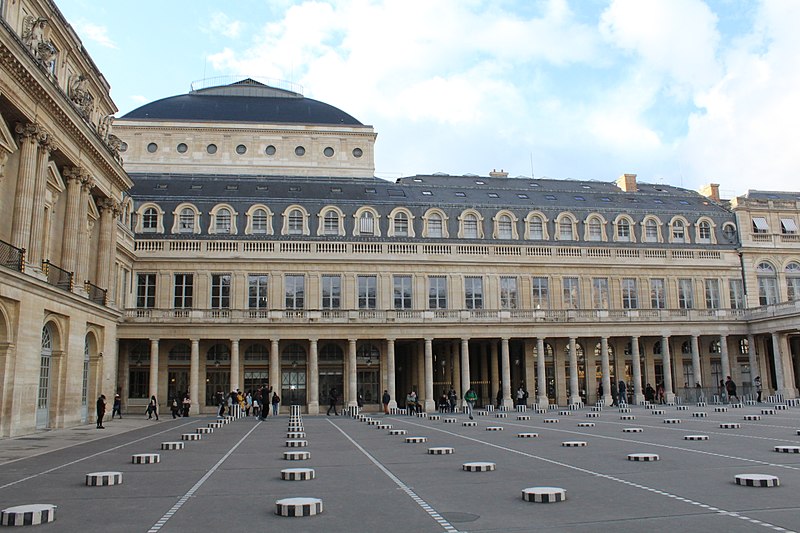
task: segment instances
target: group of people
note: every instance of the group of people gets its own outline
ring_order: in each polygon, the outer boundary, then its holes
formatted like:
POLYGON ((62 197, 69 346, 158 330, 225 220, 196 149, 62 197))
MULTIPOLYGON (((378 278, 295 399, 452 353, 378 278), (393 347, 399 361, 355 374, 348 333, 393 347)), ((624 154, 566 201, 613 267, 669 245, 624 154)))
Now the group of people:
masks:
MULTIPOLYGON (((98 397, 96 404, 96 429, 105 429, 103 422, 106 410, 106 396, 102 394, 98 397)), ((121 399, 120 394, 116 393, 114 399, 112 409, 112 421, 117 414, 121 420, 122 419, 121 412, 121 399)))
MULTIPOLYGON (((627 384, 621 379, 617 384, 611 383, 611 388, 612 406, 619 406, 628 403, 627 398, 627 384)), ((602 399, 604 395, 604 388, 602 382, 599 382, 597 389, 597 398, 602 399)), ((649 383, 646 385, 652 390, 649 383)), ((655 391, 653 391, 654 395, 655 397, 655 391)))
POLYGON ((234 415, 234 411, 241 413, 248 417, 252 415, 262 421, 266 420, 269 415, 271 404, 273 416, 277 416, 281 399, 277 393, 270 385, 264 384, 254 392, 248 391, 245 393, 238 389, 233 390, 226 396, 219 390, 216 395, 216 401, 218 408, 218 416, 225 416, 226 412, 230 416, 234 415))
POLYGON ((455 389, 451 387, 448 392, 443 392, 439 399, 437 407, 440 413, 454 413, 456 410, 457 399, 457 395, 455 389))

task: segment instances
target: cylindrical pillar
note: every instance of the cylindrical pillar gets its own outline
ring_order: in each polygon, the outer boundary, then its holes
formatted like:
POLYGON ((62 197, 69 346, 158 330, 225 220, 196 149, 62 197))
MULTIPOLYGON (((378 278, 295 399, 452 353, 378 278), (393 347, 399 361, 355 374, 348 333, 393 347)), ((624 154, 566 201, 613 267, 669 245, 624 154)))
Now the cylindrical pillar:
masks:
POLYGON ((39 143, 37 156, 35 185, 33 196, 30 242, 28 257, 28 262, 37 268, 41 268, 41 263, 44 258, 44 254, 46 219, 44 207, 45 203, 47 182, 47 166, 51 152, 55 147, 50 141, 46 134, 39 134, 38 139, 39 143))
POLYGON ((426 412, 433 412, 435 409, 435 401, 433 395, 433 363, 432 338, 424 338, 424 408, 426 412))
POLYGON ((20 150, 18 176, 12 219, 11 242, 16 247, 28 249, 30 245, 32 209, 33 211, 36 177, 38 136, 41 132, 39 125, 30 123, 24 124, 16 124, 15 130, 18 135, 20 150))
POLYGON ((460 368, 461 372, 460 391, 458 395, 459 401, 459 405, 463 405, 464 403, 463 397, 471 386, 471 375, 469 353, 469 339, 465 338, 461 338, 460 368))
MULTIPOLYGON (((760 372, 757 358, 756 347, 756 343, 754 335, 748 335, 747 339, 748 341, 748 358, 750 369, 750 377, 751 383, 750 383, 753 387, 753 392, 755 392, 755 386, 753 382, 756 377, 760 377, 760 372)), ((763 378, 762 381, 763 384, 763 378)))
POLYGON ((150 357, 149 380, 149 396, 155 396, 158 400, 158 393, 159 357, 159 339, 150 339, 150 357))
POLYGON ((97 252, 96 281, 98 287, 109 290, 110 269, 116 246, 116 227, 115 220, 118 210, 118 204, 109 198, 99 204, 100 214, 100 222, 98 248, 97 252))
POLYGON ((501 367, 502 383, 503 405, 507 407, 513 407, 513 401, 511 395, 511 370, 510 363, 509 340, 508 338, 501 338, 501 367))
POLYGON ((700 357, 699 342, 699 335, 691 335, 691 349, 692 363, 693 375, 695 383, 694 384, 690 383, 688 387, 696 387, 698 383, 702 387, 703 383, 701 369, 700 357))
POLYGON ((319 379, 318 356, 318 340, 312 337, 309 341, 309 353, 308 368, 309 372, 307 388, 308 395, 307 402, 307 411, 309 415, 315 415, 319 414, 319 379))
POLYGON ((490 371, 490 390, 489 392, 490 396, 489 400, 493 405, 495 402, 497 393, 500 389, 498 366, 499 360, 497 352, 497 342, 493 341, 489 341, 488 360, 490 371))
POLYGON ((240 372, 240 350, 239 339, 231 339, 230 370, 230 374, 229 378, 230 384, 230 391, 238 390, 240 386, 239 382, 240 372))
POLYGON ((358 394, 357 383, 357 354, 356 347, 357 339, 348 339, 348 402, 348 407, 357 407, 358 404, 357 399, 358 394))
POLYGON ((191 339, 190 373, 189 378, 190 399, 191 403, 190 408, 190 414, 199 414, 200 410, 199 399, 199 384, 200 380, 199 369, 199 339, 191 339))
POLYGON ((579 404, 581 400, 579 388, 577 359, 576 338, 570 336, 569 341, 569 357, 570 379, 570 391, 569 404, 579 404))
POLYGON ((783 361, 781 349, 780 334, 776 333, 772 333, 773 357, 775 369, 775 374, 776 378, 775 389, 777 393, 781 394, 786 387, 784 379, 783 361))
POLYGON ((537 402, 540 408, 547 408, 549 403, 547 392, 544 344, 544 338, 539 337, 536 339, 537 345, 537 387, 538 391, 537 402))
POLYGON ((673 391, 673 387, 671 365, 671 358, 669 342, 669 336, 662 336, 662 363, 663 367, 665 400, 669 403, 675 402, 675 395, 673 391))
POLYGON ((69 272, 76 272, 78 252, 78 234, 81 230, 80 217, 80 209, 82 181, 81 170, 77 168, 65 169, 64 176, 66 183, 66 194, 63 239, 61 254, 61 268, 69 272))
POLYGON ((279 348, 279 339, 275 338, 271 340, 271 345, 269 355, 269 384, 273 391, 279 393, 280 397, 281 387, 281 360, 279 348))
POLYGON ((607 337, 601 337, 601 368, 602 376, 601 380, 603 388, 603 395, 602 399, 605 406, 611 406, 613 399, 611 393, 610 367, 609 362, 608 339, 607 337))
POLYGON ((389 338, 387 341, 387 389, 391 399, 389 403, 389 408, 396 408, 397 406, 396 393, 395 356, 395 339, 389 338))
POLYGON ((728 377, 732 375, 728 348, 727 343, 727 336, 721 334, 719 340, 720 344, 721 368, 723 375, 723 379, 727 380, 728 377))
POLYGON ((633 370, 634 386, 634 396, 633 401, 637 405, 644 401, 644 397, 642 385, 642 377, 640 356, 639 343, 639 336, 631 336, 631 353, 633 370))
MULTIPOLYGON (((536 395, 532 392, 535 387, 535 369, 536 367, 534 355, 534 345, 532 339, 526 339, 524 342, 524 350, 525 380, 524 387, 530 398, 536 395)), ((526 405, 530 400, 525 400, 526 405)))

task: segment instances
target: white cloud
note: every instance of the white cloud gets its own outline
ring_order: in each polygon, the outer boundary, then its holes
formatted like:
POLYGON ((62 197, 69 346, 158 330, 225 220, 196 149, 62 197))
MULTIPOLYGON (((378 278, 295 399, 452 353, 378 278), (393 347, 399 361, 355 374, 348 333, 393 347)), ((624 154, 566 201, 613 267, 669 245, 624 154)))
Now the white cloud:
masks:
POLYGON ((220 12, 216 12, 212 14, 207 26, 204 30, 206 33, 215 34, 220 34, 233 39, 237 38, 241 34, 243 23, 237 20, 233 20, 224 13, 220 12))
POLYGON ((78 20, 74 25, 76 32, 80 35, 106 48, 117 49, 116 45, 108 35, 108 28, 105 26, 100 26, 84 20, 78 20))
POLYGON ((133 95, 129 98, 138 104, 145 104, 151 101, 151 99, 146 97, 142 95, 133 95))

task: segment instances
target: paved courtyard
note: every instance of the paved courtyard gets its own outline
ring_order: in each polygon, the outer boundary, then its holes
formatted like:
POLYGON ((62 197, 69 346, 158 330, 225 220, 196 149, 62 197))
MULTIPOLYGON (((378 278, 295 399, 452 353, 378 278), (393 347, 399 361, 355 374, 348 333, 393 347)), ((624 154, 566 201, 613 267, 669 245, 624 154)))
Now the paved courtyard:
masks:
POLYGON ((800 530, 800 453, 775 452, 775 447, 800 448, 800 407, 762 414, 772 403, 715 412, 715 406, 656 406, 663 414, 638 406, 623 414, 617 409, 507 413, 505 419, 490 413, 475 417, 476 427, 465 427, 466 414, 444 415, 439 419, 374 414, 372 424, 348 417, 302 416, 305 447, 287 447, 288 415, 259 422, 251 417, 233 421, 196 440, 181 441, 182 436, 217 420, 213 417, 163 418, 158 423, 131 417, 107 422, 105 431, 89 426, 0 441, 0 508, 42 502, 57 505, 55 522, 27 528, 45 531, 152 532, 223 531, 427 532, 450 531, 491 532, 551 531, 723 531, 800 530), (320 498, 324 511, 316 516, 286 517, 275 515, 276 500, 292 497, 320 498), (566 500, 554 503, 524 502, 522 489, 544 486, 565 489, 566 500), (780 487, 737 486, 734 477, 741 474, 765 474, 779 478, 780 487), (113 486, 86 486, 86 473, 120 471, 124 482, 113 486), (313 468, 314 480, 281 480, 282 469, 313 468), (159 453, 160 463, 132 465, 132 454, 159 453), (495 470, 468 472, 461 466, 469 462, 494 462, 495 470), (284 460, 286 451, 309 451, 308 460, 284 460), (162 442, 184 442, 183 450, 161 450, 162 442), (629 461, 628 454, 648 454, 649 461, 629 461), (452 453, 430 454, 428 448, 452 448, 452 453), (393 435, 379 424, 406 431, 406 435, 393 435), (426 437, 428 442, 406 443, 408 437, 426 437), (720 424, 740 424, 740 428, 722 429, 720 424), (686 440, 689 435, 708 440, 686 440), (586 445, 563 446, 568 441, 586 445))

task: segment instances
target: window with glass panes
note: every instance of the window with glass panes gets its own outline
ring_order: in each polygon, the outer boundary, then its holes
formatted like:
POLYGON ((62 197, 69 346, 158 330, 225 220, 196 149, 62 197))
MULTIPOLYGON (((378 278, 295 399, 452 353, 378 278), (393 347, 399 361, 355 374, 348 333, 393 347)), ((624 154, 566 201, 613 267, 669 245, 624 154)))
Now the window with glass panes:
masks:
POLYGON ((253 233, 259 234, 263 234, 267 232, 267 228, 268 220, 267 212, 263 209, 257 209, 253 212, 252 221, 252 229, 253 233))
POLYGON ((529 226, 529 235, 530 239, 535 240, 544 240, 544 235, 543 222, 541 218, 537 216, 530 219, 529 226))
POLYGON ((654 309, 662 309, 666 308, 666 297, 665 280, 657 278, 650 280, 650 286, 651 308, 654 309))
POLYGON ((155 208, 147 208, 144 212, 142 220, 143 228, 143 232, 149 233, 156 232, 158 228, 158 214, 155 208))
POLYGON ((337 275, 323 275, 321 279, 321 295, 322 299, 321 304, 321 309, 339 309, 341 301, 341 277, 337 275))
POLYGON ((563 218, 559 223, 559 240, 573 240, 573 223, 571 219, 567 218, 563 218))
POLYGON ((362 235, 374 235, 374 227, 375 219, 373 213, 368 211, 365 211, 360 215, 359 220, 359 233, 362 235))
POLYGON ((678 243, 683 243, 685 240, 685 227, 683 222, 679 220, 673 222, 672 227, 672 241, 678 243))
POLYGON ((288 274, 284 278, 285 306, 286 309, 292 309, 296 310, 304 308, 304 283, 305 279, 303 275, 288 274))
POLYGON ((592 300, 594 309, 609 309, 609 291, 608 278, 592 278, 592 300))
POLYGON ((705 243, 711 243, 711 225, 706 221, 704 221, 699 224, 698 229, 698 242, 705 243))
POLYGON ((787 287, 787 301, 791 302, 800 300, 800 263, 792 262, 785 267, 785 272, 787 287))
POLYGON ((532 280, 532 304, 535 309, 549 309, 549 279, 544 277, 534 277, 532 280))
POLYGON ((602 228, 601 221, 596 216, 590 219, 588 227, 588 239, 591 241, 602 241, 602 228))
POLYGON ((394 230, 395 236, 409 236, 409 220, 407 214, 402 212, 400 212, 395 215, 394 220, 394 230))
POLYGON ((704 279, 705 289, 705 300, 707 309, 720 309, 720 295, 719 280, 715 279, 704 279))
POLYGON ((195 219, 195 214, 193 210, 189 208, 185 208, 181 210, 179 217, 179 233, 191 233, 194 231, 195 219))
POLYGON ((621 280, 622 298, 623 309, 636 309, 639 307, 638 302, 638 292, 636 279, 632 278, 624 278, 621 280))
POLYGON ((778 292, 776 274, 774 267, 770 264, 766 262, 761 262, 756 268, 759 293, 759 305, 772 305, 778 303, 778 292))
POLYGON ((192 308, 193 304, 193 274, 185 273, 174 274, 174 302, 173 307, 179 309, 192 308))
POLYGON ((358 309, 376 309, 377 305, 377 276, 358 276, 358 309))
POLYGON ((580 299, 579 280, 575 277, 568 277, 562 279, 562 301, 564 309, 576 309, 580 308, 580 299))
POLYGON ((680 309, 690 309, 694 308, 693 288, 692 279, 678 279, 678 301, 680 309))
POLYGON ((474 239, 479 237, 478 230, 478 221, 476 215, 469 214, 465 216, 463 223, 463 234, 464 238, 474 239))
POLYGON ((323 221, 323 233, 326 235, 339 235, 339 214, 332 210, 330 210, 325 213, 323 221))
POLYGON ((483 285, 481 277, 465 277, 464 281, 465 285, 465 305, 466 309, 483 309, 483 285))
POLYGON ((442 217, 435 213, 428 216, 428 237, 437 238, 443 237, 443 224, 442 217))
POLYGON ((512 222, 511 218, 507 215, 501 215, 498 221, 498 238, 503 239, 511 239, 513 236, 512 226, 512 222))
POLYGON ((729 279, 729 294, 731 309, 744 309, 745 305, 744 290, 743 279, 729 279))
POLYGON ((211 309, 226 309, 230 308, 230 298, 231 278, 231 274, 212 274, 211 293, 211 309))
POLYGON ((294 209, 289 212, 288 218, 288 222, 287 226, 288 234, 293 235, 302 235, 304 232, 304 217, 302 212, 298 209, 294 209))
POLYGON ((248 274, 248 307, 251 309, 266 309, 268 306, 268 274, 248 274))
POLYGON ((517 277, 500 277, 500 301, 501 309, 516 309, 518 306, 518 302, 517 277))
POLYGON ((410 310, 412 307, 412 276, 393 276, 393 289, 394 309, 399 310, 410 310))
POLYGON ((145 274, 137 274, 137 308, 144 309, 151 309, 155 307, 156 274, 152 273, 145 274))
POLYGON ((217 211, 215 219, 215 229, 216 233, 230 234, 231 230, 231 213, 227 208, 222 208, 217 211))
POLYGON ((645 222, 645 242, 658 242, 658 226, 655 220, 650 219, 645 222))
POLYGON ((429 291, 429 303, 428 305, 429 309, 447 309, 447 281, 445 277, 441 276, 432 276, 428 278, 429 291))
POLYGON ((619 241, 626 242, 630 240, 630 224, 628 220, 624 219, 620 219, 617 224, 617 237, 619 241))

